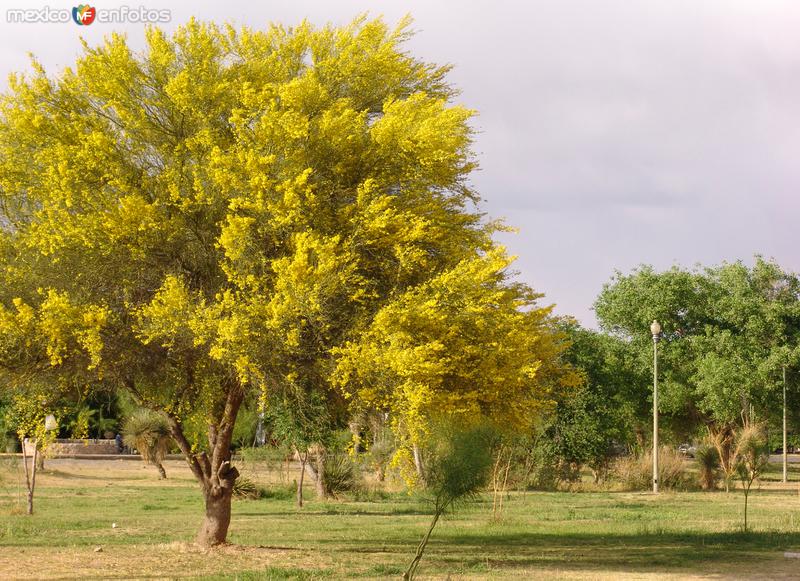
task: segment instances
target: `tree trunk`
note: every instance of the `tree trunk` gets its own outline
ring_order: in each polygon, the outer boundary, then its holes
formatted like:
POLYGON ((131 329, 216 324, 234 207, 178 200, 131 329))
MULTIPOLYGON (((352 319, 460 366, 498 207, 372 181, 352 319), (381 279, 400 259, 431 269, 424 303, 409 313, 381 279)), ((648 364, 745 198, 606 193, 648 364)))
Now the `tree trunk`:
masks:
POLYGON ((35 487, 38 453, 38 441, 35 441, 33 455, 31 464, 32 466, 31 471, 29 474, 28 465, 28 460, 25 445, 25 439, 21 437, 22 443, 23 462, 26 480, 27 493, 26 497, 27 501, 27 506, 26 515, 33 515, 33 502, 35 487))
POLYGON ((225 397, 224 408, 208 429, 210 455, 206 452, 195 453, 185 435, 180 420, 177 416, 169 415, 168 419, 172 436, 184 455, 193 474, 201 485, 206 505, 206 514, 197 537, 197 543, 203 546, 217 546, 225 543, 231 519, 231 503, 234 484, 239 475, 238 470, 231 465, 231 440, 236 417, 244 397, 244 393, 238 384, 229 384, 225 397))
POLYGON ((230 487, 219 487, 215 490, 205 492, 205 502, 206 508, 205 517, 197 538, 197 544, 208 547, 221 545, 226 542, 227 534, 231 519, 232 486, 230 487))
POLYGON ((325 449, 319 448, 316 457, 316 474, 315 487, 318 498, 324 499, 328 496, 324 481, 325 467, 325 449))
POLYGON ((308 451, 300 455, 301 466, 298 484, 297 487, 297 503, 298 507, 303 508, 303 485, 305 472, 308 456, 308 451))
POLYGON ((413 444, 413 457, 415 468, 420 480, 424 482, 425 478, 422 459, 421 456, 421 452, 417 444, 413 444))
POLYGON ((37 469, 37 461, 40 455, 38 453, 38 441, 36 447, 34 448, 32 466, 32 475, 31 480, 28 487, 27 500, 27 514, 32 516, 33 512, 33 502, 37 469))
POLYGON ((414 579, 417 567, 423 556, 426 547, 433 531, 444 509, 437 507, 433 518, 428 530, 419 544, 414 558, 403 575, 403 581, 410 581, 414 579))

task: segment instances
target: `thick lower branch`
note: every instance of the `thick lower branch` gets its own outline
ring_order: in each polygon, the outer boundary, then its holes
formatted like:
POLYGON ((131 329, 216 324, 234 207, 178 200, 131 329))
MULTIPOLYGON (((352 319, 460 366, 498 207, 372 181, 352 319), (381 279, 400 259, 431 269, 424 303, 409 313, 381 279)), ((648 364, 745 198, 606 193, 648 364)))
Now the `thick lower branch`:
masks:
POLYGON ((197 455, 193 453, 191 445, 186 438, 183 432, 182 427, 178 419, 171 415, 167 416, 171 434, 188 463, 192 472, 198 481, 206 488, 208 481, 206 472, 198 459, 197 455))

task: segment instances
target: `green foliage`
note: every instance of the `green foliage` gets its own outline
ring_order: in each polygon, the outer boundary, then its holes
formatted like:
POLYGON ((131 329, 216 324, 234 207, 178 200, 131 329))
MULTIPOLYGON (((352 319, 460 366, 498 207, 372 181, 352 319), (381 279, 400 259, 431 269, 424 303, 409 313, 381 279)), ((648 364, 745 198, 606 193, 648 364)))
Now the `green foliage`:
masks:
POLYGON ((434 429, 427 450, 425 472, 425 488, 432 497, 437 509, 444 509, 459 501, 471 498, 486 485, 492 464, 492 450, 498 441, 496 429, 486 424, 479 424, 475 426, 461 427, 448 420, 438 421, 434 429))
POLYGON ((527 445, 529 452, 528 486, 539 489, 554 489, 562 482, 570 482, 577 479, 583 466, 591 468, 598 482, 604 478, 615 455, 632 444, 641 396, 634 388, 641 379, 632 361, 633 356, 627 344, 618 338, 581 328, 572 320, 563 320, 561 326, 570 345, 562 355, 563 360, 582 375, 580 384, 552 393, 557 404, 537 421, 527 445))
POLYGON ((76 411, 74 415, 67 424, 67 428, 70 432, 70 437, 74 439, 85 439, 89 437, 90 423, 97 414, 97 410, 85 406, 81 406, 76 411))
POLYGON ((239 449, 250 446, 253 446, 258 425, 259 419, 259 413, 254 402, 245 402, 237 415, 236 421, 232 436, 232 449, 239 449))
POLYGON ((357 468, 349 454, 340 451, 325 454, 324 469, 322 476, 323 484, 326 494, 335 497, 344 492, 348 492, 357 488, 358 482, 358 476, 357 468))
POLYGON ((705 443, 697 447, 695 454, 698 466, 700 484, 703 490, 715 490, 719 478, 720 460, 719 453, 716 447, 709 443, 705 443))
POLYGON ((245 476, 241 476, 234 481, 233 492, 233 498, 241 500, 255 500, 261 498, 261 491, 253 480, 245 476))
MULTIPOLYGON (((652 368, 652 343, 648 323, 657 318, 664 330, 659 344, 660 410, 666 427, 685 437, 703 423, 712 423, 716 430, 728 430, 743 422, 777 419, 781 370, 787 364, 791 376, 800 361, 800 279, 773 262, 757 257, 752 268, 738 262, 703 269, 687 270, 678 267, 659 273, 646 265, 627 275, 617 273, 598 298, 595 307, 602 329, 627 340, 642 369, 652 368)), ((790 402, 798 397, 798 388, 790 386, 790 402)), ((646 394, 645 374, 637 389, 646 394)))

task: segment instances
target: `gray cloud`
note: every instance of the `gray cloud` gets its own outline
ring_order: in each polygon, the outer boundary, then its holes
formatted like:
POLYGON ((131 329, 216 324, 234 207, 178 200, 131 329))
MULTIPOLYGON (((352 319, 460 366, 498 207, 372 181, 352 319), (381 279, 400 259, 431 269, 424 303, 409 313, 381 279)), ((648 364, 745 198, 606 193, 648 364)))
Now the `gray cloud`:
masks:
MULTIPOLYGON (((560 313, 577 315, 585 324, 594 324, 591 302, 615 268, 626 270, 646 261, 659 267, 750 258, 756 253, 772 256, 788 268, 800 270, 796 231, 800 215, 800 166, 797 162, 800 135, 800 4, 789 1, 640 1, 454 2, 278 1, 257 5, 240 1, 146 2, 147 7, 173 9, 172 27, 191 16, 260 26, 272 20, 292 24, 305 17, 316 23, 343 23, 364 10, 393 22, 410 11, 418 32, 409 49, 428 60, 455 64, 452 81, 462 88, 461 103, 478 110, 476 148, 482 168, 473 178, 491 216, 505 216, 521 233, 500 238, 518 258, 521 277, 545 293, 560 313)), ((48 68, 70 65, 79 50, 79 33, 93 44, 111 29, 108 25, 8 25, 4 9, 22 4, 10 1, 0 4, 0 73, 27 68, 26 51, 33 51, 48 68)), ((133 45, 142 43, 142 26, 125 25, 133 45)))

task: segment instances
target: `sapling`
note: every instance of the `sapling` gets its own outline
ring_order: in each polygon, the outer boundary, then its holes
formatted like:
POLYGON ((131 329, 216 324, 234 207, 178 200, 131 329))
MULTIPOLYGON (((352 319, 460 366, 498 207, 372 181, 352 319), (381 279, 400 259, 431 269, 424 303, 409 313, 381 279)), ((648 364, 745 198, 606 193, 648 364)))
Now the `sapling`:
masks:
POLYGON ((736 464, 737 474, 741 482, 744 495, 744 532, 748 531, 748 500, 752 485, 760 476, 768 465, 769 453, 768 443, 760 426, 752 425, 747 425, 738 433, 736 448, 736 464))
POLYGON ((426 449, 425 486, 433 498, 434 514, 431 522, 417 549, 416 553, 403 576, 404 580, 412 580, 433 531, 443 513, 458 503, 474 496, 487 483, 492 465, 492 451, 496 442, 495 432, 490 427, 483 425, 466 428, 455 426, 452 420, 435 428, 426 449))

